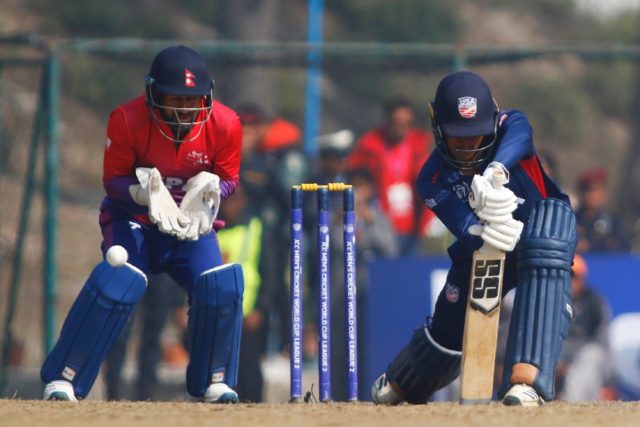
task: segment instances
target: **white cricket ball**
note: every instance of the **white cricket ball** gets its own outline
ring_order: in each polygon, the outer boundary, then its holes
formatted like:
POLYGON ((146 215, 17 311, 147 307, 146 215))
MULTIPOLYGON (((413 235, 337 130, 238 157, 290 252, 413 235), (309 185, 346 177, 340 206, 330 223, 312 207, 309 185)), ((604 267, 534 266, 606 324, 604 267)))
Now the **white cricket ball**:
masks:
POLYGON ((124 265, 128 258, 128 254, 125 248, 119 245, 114 245, 107 250, 106 255, 106 259, 109 264, 114 267, 118 267, 124 265))

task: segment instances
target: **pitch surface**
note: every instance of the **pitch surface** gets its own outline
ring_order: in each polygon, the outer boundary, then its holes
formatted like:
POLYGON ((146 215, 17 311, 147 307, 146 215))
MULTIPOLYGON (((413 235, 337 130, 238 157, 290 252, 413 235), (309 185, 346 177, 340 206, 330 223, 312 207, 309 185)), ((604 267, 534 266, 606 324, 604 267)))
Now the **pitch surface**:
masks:
POLYGON ((65 402, 50 402, 23 400, 0 400, 0 425, 8 427, 37 427, 41 426, 92 427, 113 426, 136 427, 189 427, 210 425, 239 427, 248 426, 292 426, 301 427, 324 426, 412 426, 511 427, 521 425, 544 427, 638 426, 639 402, 621 402, 593 404, 571 404, 560 402, 550 403, 540 408, 521 408, 505 407, 497 403, 479 406, 463 406, 453 403, 441 403, 417 406, 381 407, 363 403, 359 404, 246 404, 223 406, 174 402, 111 402, 87 401, 76 404, 65 402))

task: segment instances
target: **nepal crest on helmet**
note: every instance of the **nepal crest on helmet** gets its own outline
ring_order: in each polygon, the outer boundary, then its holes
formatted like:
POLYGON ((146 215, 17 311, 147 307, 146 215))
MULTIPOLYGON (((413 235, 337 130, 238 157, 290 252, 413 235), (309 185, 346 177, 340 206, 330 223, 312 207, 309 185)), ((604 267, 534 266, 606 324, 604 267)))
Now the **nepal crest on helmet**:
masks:
POLYGON ((187 87, 195 87, 196 85, 195 78, 196 78, 195 74, 190 71, 190 70, 185 68, 184 72, 185 78, 185 82, 184 86, 187 87))

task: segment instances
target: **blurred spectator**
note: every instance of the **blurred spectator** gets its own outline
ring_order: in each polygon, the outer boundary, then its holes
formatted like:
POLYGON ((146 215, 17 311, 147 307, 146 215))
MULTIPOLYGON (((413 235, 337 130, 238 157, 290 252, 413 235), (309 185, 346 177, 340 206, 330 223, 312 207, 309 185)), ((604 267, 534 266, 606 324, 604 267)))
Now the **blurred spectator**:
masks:
POLYGON ((285 349, 289 339, 289 313, 287 273, 288 258, 282 254, 288 254, 289 242, 290 187, 305 182, 307 171, 301 141, 302 133, 296 125, 281 118, 270 118, 255 104, 240 105, 236 110, 243 125, 242 158, 240 176, 249 202, 249 209, 262 219, 264 238, 270 242, 269 249, 264 255, 265 259, 261 273, 264 286, 272 291, 274 320, 278 326, 273 337, 274 345, 281 350, 285 349))
POLYGON ((301 142, 302 133, 298 126, 293 123, 281 118, 268 118, 259 106, 252 104, 240 105, 237 109, 243 128, 241 176, 252 207, 259 209, 269 224, 277 222, 279 214, 289 208, 289 190, 291 186, 301 183, 306 177, 306 165, 301 142))
POLYGON ((261 363, 267 347, 268 314, 271 307, 271 291, 264 286, 262 277, 265 243, 263 239, 263 221, 249 209, 249 201, 242 182, 236 193, 222 204, 220 212, 221 219, 226 222, 226 226, 217 233, 224 263, 233 262, 240 263, 243 269, 244 281, 243 312, 244 316, 242 337, 240 351, 237 391, 241 401, 259 402, 263 401, 263 390, 264 382, 261 363))
POLYGON ((311 182, 322 184, 326 184, 332 182, 343 182, 348 183, 345 174, 345 168, 348 155, 353 146, 354 138, 353 132, 347 129, 344 129, 333 133, 320 136, 317 140, 318 151, 319 155, 318 161, 314 163, 315 168, 312 173, 311 182))
POLYGON ((402 253, 410 253, 416 250, 417 241, 427 228, 433 215, 419 200, 415 187, 415 180, 431 149, 431 139, 429 133, 414 127, 415 113, 410 101, 403 98, 395 98, 383 104, 384 121, 379 127, 364 134, 357 143, 347 162, 347 167, 351 169, 364 167, 368 169, 374 177, 382 209, 391 221, 399 238, 402 253))
POLYGON ((572 275, 573 319, 566 339, 563 346, 556 373, 556 386, 559 399, 570 401, 583 401, 610 400, 614 399, 613 371, 608 338, 610 315, 609 307, 603 299, 593 288, 589 287, 586 281, 588 270, 586 262, 582 256, 576 255, 574 259, 572 275))
MULTIPOLYGON (((169 275, 165 274, 159 275, 150 275, 147 289, 140 303, 136 308, 135 315, 131 317, 107 357, 104 372, 106 388, 106 395, 108 400, 120 400, 129 397, 123 388, 122 373, 124 367, 129 340, 136 318, 141 322, 141 330, 137 356, 137 371, 132 399, 137 400, 156 400, 162 398, 158 384, 158 367, 163 358, 162 334, 170 315, 178 324, 178 330, 184 331, 177 346, 186 355, 187 340, 186 329, 186 295, 169 275)), ((188 358, 183 358, 185 365, 188 358)))
MULTIPOLYGON (((347 172, 347 182, 353 186, 354 192, 357 227, 356 236, 358 253, 362 255, 362 261, 368 262, 378 257, 393 257, 399 255, 400 249, 398 240, 394 234, 393 226, 381 209, 373 175, 366 169, 354 169, 347 172)), ((368 284, 366 273, 366 264, 359 264, 362 271, 358 270, 361 283, 360 289, 366 291, 368 284)))
POLYGON ((580 176, 577 183, 578 199, 578 209, 576 213, 577 226, 579 239, 577 252, 629 251, 631 245, 623 232, 619 218, 611 211, 608 199, 608 174, 606 170, 601 168, 595 168, 587 171, 580 176))
MULTIPOLYGON (((312 183, 323 184, 342 182, 350 185, 345 168, 348 155, 353 146, 354 136, 351 130, 345 130, 320 136, 316 141, 318 148, 318 158, 313 162, 311 174, 308 181, 312 183)), ((306 235, 313 241, 316 235, 317 213, 317 198, 315 193, 305 197, 304 216, 303 222, 306 235)), ((342 217, 335 213, 342 212, 342 192, 330 192, 330 209, 335 219, 341 221, 342 217)), ((316 278, 316 259, 315 246, 310 246, 308 264, 309 277, 316 278)), ((335 230, 341 230, 342 226, 338 226, 335 230)), ((315 307, 310 307, 313 313, 315 307)), ((310 281, 315 284, 314 280, 310 281)))
MULTIPOLYGON (((380 208, 373 177, 367 169, 355 169, 346 173, 345 181, 353 186, 355 203, 356 221, 356 262, 357 312, 359 320, 364 320, 360 315, 366 312, 365 303, 369 285, 367 264, 379 257, 391 257, 399 255, 399 245, 393 228, 389 220, 380 208)), ((331 263, 332 293, 331 297, 332 371, 333 398, 337 401, 347 400, 347 375, 345 325, 345 300, 342 219, 342 208, 336 208, 332 216, 331 253, 331 263)), ((365 337, 365 321, 359 321, 358 326, 358 346, 360 355, 367 351, 365 337)), ((370 385, 363 382, 362 363, 359 363, 360 370, 359 381, 359 394, 368 396, 370 385)))

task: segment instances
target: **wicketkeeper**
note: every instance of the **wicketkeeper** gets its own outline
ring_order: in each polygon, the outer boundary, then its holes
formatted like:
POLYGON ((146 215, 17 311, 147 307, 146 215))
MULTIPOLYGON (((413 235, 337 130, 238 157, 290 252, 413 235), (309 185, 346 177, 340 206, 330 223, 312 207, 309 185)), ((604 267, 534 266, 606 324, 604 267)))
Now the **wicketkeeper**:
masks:
POLYGON ((232 388, 236 384, 242 316, 243 276, 238 264, 223 265, 213 224, 221 201, 233 194, 238 186, 242 129, 236 113, 213 99, 213 83, 204 60, 198 52, 185 46, 170 46, 157 54, 145 79, 145 93, 115 109, 109 118, 104 155, 103 181, 106 192, 99 219, 103 237, 102 246, 103 254, 114 245, 125 247, 129 262, 115 266, 104 261, 97 265, 68 313, 58 340, 42 367, 41 378, 45 384, 44 399, 74 401, 88 396, 100 367, 136 303, 141 299, 147 285, 146 273, 167 272, 188 293, 190 304, 189 316, 190 358, 186 380, 188 396, 193 400, 217 403, 238 402, 238 396, 232 388))
POLYGON ((399 353, 372 387, 372 399, 377 404, 426 403, 434 392, 452 382, 460 373, 462 339, 472 255, 484 242, 507 253, 504 274, 503 295, 517 287, 508 341, 503 378, 499 393, 505 405, 537 406, 555 397, 554 374, 560 351, 571 321, 571 266, 576 244, 575 217, 568 198, 546 174, 533 146, 531 126, 525 114, 517 110, 500 111, 493 98, 489 87, 480 75, 465 71, 450 74, 441 81, 430 109, 436 149, 424 165, 417 180, 418 190, 425 204, 432 209, 457 240, 447 249, 452 262, 445 287, 438 298, 433 316, 427 324, 416 329, 410 341, 399 353), (493 188, 490 179, 497 169, 506 174, 508 183, 500 189, 493 188))

